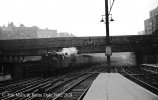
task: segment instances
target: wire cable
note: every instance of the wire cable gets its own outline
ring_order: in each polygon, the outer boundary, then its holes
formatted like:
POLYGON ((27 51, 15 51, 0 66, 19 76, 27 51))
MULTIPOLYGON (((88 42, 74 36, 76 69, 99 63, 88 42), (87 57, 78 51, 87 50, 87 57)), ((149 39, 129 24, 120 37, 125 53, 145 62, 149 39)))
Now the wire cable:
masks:
POLYGON ((112 3, 111 5, 111 0, 109 0, 110 9, 111 7, 112 3))
POLYGON ((109 13, 109 15, 111 11, 114 3, 116 1, 114 0, 113 0, 112 4, 110 8, 109 13))

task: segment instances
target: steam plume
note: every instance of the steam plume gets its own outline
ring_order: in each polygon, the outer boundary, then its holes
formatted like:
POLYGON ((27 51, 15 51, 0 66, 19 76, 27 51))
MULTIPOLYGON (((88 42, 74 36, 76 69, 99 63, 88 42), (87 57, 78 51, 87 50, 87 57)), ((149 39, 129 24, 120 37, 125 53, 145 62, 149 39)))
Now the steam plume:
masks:
POLYGON ((78 50, 74 47, 69 47, 71 48, 63 48, 61 52, 66 56, 69 57, 70 55, 74 55, 77 54, 78 50))

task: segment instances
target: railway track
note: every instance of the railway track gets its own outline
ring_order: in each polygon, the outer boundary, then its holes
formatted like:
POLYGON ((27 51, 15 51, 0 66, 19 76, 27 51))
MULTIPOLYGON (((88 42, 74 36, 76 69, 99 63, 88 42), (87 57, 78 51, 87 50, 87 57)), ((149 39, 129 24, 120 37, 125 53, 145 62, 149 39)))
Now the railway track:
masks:
POLYGON ((91 85, 93 80, 97 77, 98 74, 96 73, 92 74, 88 74, 86 75, 82 78, 76 82, 75 80, 75 84, 71 85, 70 86, 70 87, 61 93, 63 94, 65 95, 57 96, 52 100, 67 100, 65 99, 70 100, 81 100, 84 96, 88 90, 91 85))
MULTIPOLYGON (((3 100, 33 100, 47 98, 48 100, 51 99, 51 100, 54 99, 54 100, 63 97, 62 99, 66 99, 64 97, 69 96, 71 95, 69 94, 73 92, 70 92, 73 88, 80 84, 82 84, 86 85, 86 88, 79 90, 85 90, 81 92, 79 92, 83 95, 90 85, 91 85, 92 81, 90 82, 91 81, 86 82, 86 79, 95 79, 94 75, 95 76, 97 76, 96 71, 106 70, 105 66, 97 66, 95 67, 80 71, 81 72, 74 72, 64 75, 60 77, 51 77, 43 79, 44 78, 28 80, 23 82, 15 83, 17 84, 12 84, 1 87, 0 86, 0 91, 2 96, 0 99, 3 100), (90 83, 88 84, 85 83, 90 83), (94 78, 91 78, 92 77, 94 78), (64 95, 66 96, 63 96, 64 95)), ((83 96, 79 96, 78 98, 82 97, 83 96)))
POLYGON ((121 72, 124 76, 138 84, 152 92, 158 95, 158 82, 157 77, 158 75, 145 72, 141 70, 136 70, 126 67, 128 66, 123 66, 121 67, 122 71, 121 72))
POLYGON ((12 79, 14 80, 3 81, 0 83, 0 87, 7 85, 20 83, 21 81, 21 83, 32 79, 36 79, 37 77, 36 78, 32 78, 20 80, 16 80, 12 79))

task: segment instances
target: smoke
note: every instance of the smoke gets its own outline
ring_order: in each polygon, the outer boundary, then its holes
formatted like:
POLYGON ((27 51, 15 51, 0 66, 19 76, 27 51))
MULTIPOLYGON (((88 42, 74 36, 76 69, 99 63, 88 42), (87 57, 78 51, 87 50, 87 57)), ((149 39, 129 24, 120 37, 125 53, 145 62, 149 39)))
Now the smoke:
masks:
POLYGON ((69 57, 70 55, 74 55, 77 54, 78 50, 74 47, 69 47, 71 48, 63 48, 61 52, 62 52, 63 55, 69 57))

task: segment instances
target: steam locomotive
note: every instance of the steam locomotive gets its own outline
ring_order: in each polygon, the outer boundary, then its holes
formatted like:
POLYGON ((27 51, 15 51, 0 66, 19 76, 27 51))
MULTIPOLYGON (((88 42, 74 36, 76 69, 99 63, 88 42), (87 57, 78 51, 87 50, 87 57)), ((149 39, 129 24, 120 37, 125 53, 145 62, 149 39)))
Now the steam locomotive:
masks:
POLYGON ((60 72, 62 70, 63 73, 63 70, 66 71, 74 69, 77 69, 81 67, 89 67, 90 65, 94 65, 98 64, 105 63, 105 57, 89 56, 90 55, 72 54, 68 56, 66 55, 68 54, 53 53, 49 53, 49 52, 47 53, 42 55, 42 58, 40 62, 42 66, 41 68, 44 68, 41 70, 45 71, 42 73, 49 73, 60 72))
POLYGON ((15 60, 14 62, 6 61, 2 63, 4 69, 4 73, 6 73, 10 74, 12 78, 16 79, 20 79, 34 77, 44 76, 48 76, 60 73, 60 74, 75 70, 86 67, 91 67, 92 64, 93 66, 97 64, 105 63, 106 59, 105 57, 94 56, 78 54, 73 54, 69 55, 65 53, 66 54, 62 54, 57 52, 47 52, 40 56, 33 56, 31 60, 31 56, 27 56, 23 61, 19 61, 21 62, 15 60))

